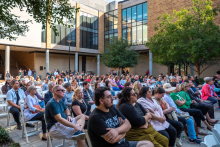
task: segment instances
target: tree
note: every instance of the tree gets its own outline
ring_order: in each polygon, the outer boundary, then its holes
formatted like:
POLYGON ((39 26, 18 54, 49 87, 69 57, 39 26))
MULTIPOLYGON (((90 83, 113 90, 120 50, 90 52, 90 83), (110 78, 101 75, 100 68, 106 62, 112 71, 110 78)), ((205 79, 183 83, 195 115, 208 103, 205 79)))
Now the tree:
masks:
POLYGON ((0 9, 0 38, 4 39, 5 38, 11 40, 16 40, 16 36, 20 36, 18 35, 24 36, 26 31, 30 30, 28 28, 28 23, 30 23, 33 21, 29 20, 24 20, 20 19, 20 17, 15 14, 14 14, 10 11, 16 8, 17 8, 21 11, 25 11, 38 23, 42 23, 42 29, 46 29, 46 25, 48 22, 51 26, 56 35, 58 35, 58 32, 55 26, 55 24, 59 24, 65 26, 71 27, 71 25, 67 25, 64 20, 65 19, 70 20, 74 19, 74 12, 78 12, 79 8, 76 9, 68 3, 68 0, 14 0, 1 0, 0 9))
POLYGON ((154 62, 164 65, 175 64, 185 64, 187 65, 194 64, 196 67, 195 71, 200 75, 203 71, 214 65, 218 63, 220 55, 220 31, 219 26, 214 23, 215 14, 212 8, 212 0, 192 0, 192 6, 187 9, 183 8, 179 11, 173 10, 172 16, 166 13, 157 18, 161 22, 153 29, 158 32, 152 37, 149 40, 146 44, 154 55, 154 62), (200 68, 203 67, 203 70, 200 68))
POLYGON ((107 42, 105 47, 105 51, 101 54, 100 60, 102 61, 105 66, 113 68, 119 68, 120 70, 120 75, 123 68, 132 67, 133 67, 138 64, 138 61, 139 53, 134 50, 134 48, 131 43, 129 43, 126 39, 120 38, 121 39, 115 38, 113 38, 112 42, 107 42))

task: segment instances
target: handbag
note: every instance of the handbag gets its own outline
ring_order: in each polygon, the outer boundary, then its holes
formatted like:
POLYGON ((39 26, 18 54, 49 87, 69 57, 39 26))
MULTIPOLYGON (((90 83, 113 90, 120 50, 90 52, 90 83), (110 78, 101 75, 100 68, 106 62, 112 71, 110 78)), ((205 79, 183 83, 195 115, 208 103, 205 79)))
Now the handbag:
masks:
POLYGON ((168 119, 178 121, 177 114, 176 116, 176 111, 172 111, 166 114, 164 115, 166 115, 168 119))
MULTIPOLYGON (((38 105, 33 105, 33 107, 38 108, 36 109, 41 110, 40 106, 38 105)), ((37 112, 32 112, 32 114, 39 113, 37 112)))
POLYGON ((176 113, 177 116, 185 118, 186 120, 191 118, 190 117, 190 116, 188 112, 184 112, 184 114, 182 114, 176 113))

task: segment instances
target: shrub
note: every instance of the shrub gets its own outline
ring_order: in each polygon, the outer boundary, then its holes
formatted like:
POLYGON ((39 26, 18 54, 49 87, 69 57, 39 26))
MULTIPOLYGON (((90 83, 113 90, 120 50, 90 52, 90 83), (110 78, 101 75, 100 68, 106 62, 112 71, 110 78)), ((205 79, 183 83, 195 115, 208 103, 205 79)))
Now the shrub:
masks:
POLYGON ((8 134, 5 130, 5 129, 0 126, 0 143, 2 144, 10 142, 12 142, 12 140, 8 134))

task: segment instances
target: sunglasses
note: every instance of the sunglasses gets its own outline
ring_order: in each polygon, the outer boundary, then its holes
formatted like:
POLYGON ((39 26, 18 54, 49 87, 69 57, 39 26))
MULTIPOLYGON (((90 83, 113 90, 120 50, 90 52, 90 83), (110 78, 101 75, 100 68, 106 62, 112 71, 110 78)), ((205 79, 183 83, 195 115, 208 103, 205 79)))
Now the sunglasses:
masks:
POLYGON ((130 95, 132 96, 136 96, 138 94, 134 93, 132 94, 130 95))
POLYGON ((65 90, 63 89, 60 89, 58 90, 57 91, 65 92, 65 90))

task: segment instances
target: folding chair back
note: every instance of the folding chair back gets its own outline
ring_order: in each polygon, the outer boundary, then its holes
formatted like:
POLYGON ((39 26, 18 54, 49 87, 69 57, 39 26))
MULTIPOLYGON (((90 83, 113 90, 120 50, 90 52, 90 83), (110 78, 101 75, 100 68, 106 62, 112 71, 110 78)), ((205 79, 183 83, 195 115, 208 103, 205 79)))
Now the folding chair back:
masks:
POLYGON ((88 136, 88 132, 89 131, 85 130, 86 139, 88 144, 88 147, 92 147, 91 141, 89 135, 88 136))
POLYGON ((208 135, 204 137, 204 142, 201 143, 201 147, 215 147, 213 146, 218 147, 219 147, 218 143, 214 136, 215 135, 208 135))
POLYGON ((26 121, 25 123, 24 116, 24 106, 25 105, 21 104, 21 114, 22 128, 22 139, 25 135, 26 139, 26 142, 29 143, 28 138, 30 136, 41 133, 42 131, 41 129, 39 132, 38 128, 40 120, 39 122, 39 120, 33 121, 26 121), (26 123, 32 124, 36 126, 35 129, 36 130, 27 131, 26 127, 26 123))
POLYGON ((219 145, 220 145, 220 124, 215 124, 214 128, 212 130, 215 137, 219 145))

